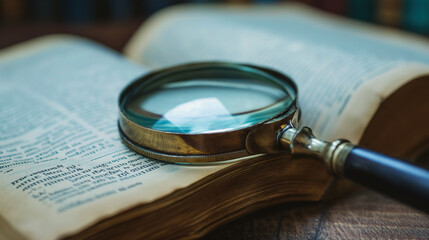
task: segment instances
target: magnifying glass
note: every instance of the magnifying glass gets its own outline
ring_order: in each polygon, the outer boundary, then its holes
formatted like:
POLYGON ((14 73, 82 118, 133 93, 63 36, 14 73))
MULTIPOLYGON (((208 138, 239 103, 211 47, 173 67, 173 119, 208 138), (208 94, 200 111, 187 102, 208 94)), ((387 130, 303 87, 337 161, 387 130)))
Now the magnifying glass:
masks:
POLYGON ((429 213, 429 171, 390 157, 353 145, 349 141, 340 139, 330 142, 317 139, 308 127, 298 128, 300 121, 300 112, 298 102, 298 91, 294 82, 288 77, 278 72, 262 67, 243 64, 216 62, 208 62, 177 66, 150 73, 133 82, 123 90, 119 98, 120 117, 118 123, 120 135, 125 143, 136 152, 151 158, 175 163, 196 165, 205 164, 215 164, 242 160, 252 155, 277 153, 306 155, 324 161, 328 169, 333 175, 350 179, 358 183, 384 193, 429 213))

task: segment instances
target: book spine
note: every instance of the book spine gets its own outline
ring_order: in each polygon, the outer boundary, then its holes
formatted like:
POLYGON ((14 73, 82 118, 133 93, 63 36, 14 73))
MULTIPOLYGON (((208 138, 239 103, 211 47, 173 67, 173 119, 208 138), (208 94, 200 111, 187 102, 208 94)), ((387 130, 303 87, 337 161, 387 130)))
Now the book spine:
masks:
POLYGON ((310 5, 315 6, 317 7, 318 5, 318 0, 300 0, 300 2, 310 5))
POLYGON ((16 22, 25 20, 25 4, 23 0, 0 0, 0 3, 1 17, 4 22, 16 22))
POLYGON ((157 11, 161 10, 163 8, 167 7, 173 3, 175 3, 170 0, 160 0, 152 1, 142 0, 141 3, 143 9, 143 13, 147 16, 152 14, 157 11))
POLYGON ((429 1, 425 0, 408 0, 404 2, 404 7, 403 24, 406 29, 419 33, 424 34, 429 34, 429 1))
POLYGON ((92 0, 64 0, 60 3, 62 3, 61 8, 62 17, 65 21, 69 23, 76 24, 86 23, 91 21, 95 19, 95 2, 92 0))
POLYGON ((254 0, 251 2, 258 3, 263 3, 261 4, 268 3, 274 3, 279 1, 277 0, 254 0))
POLYGON ((32 19, 36 20, 37 21, 48 21, 53 20, 55 19, 56 1, 54 0, 30 0, 28 5, 29 13, 32 19))
POLYGON ((186 2, 195 3, 208 3, 219 2, 216 0, 190 0, 186 2))
POLYGON ((133 7, 134 1, 132 0, 109 0, 108 3, 108 10, 110 18, 111 19, 116 20, 129 18, 133 16, 133 7))
POLYGON ((227 0, 226 2, 234 4, 239 4, 248 3, 251 1, 249 0, 227 0))
POLYGON ((376 9, 377 1, 369 0, 349 0, 347 4, 347 10, 348 16, 352 17, 352 18, 364 21, 370 22, 374 22, 376 19, 376 9))
POLYGON ((322 0, 318 1, 316 6, 317 6, 329 12, 341 15, 346 15, 347 11, 346 2, 345 0, 322 0))
POLYGON ((400 26, 400 22, 402 13, 401 8, 402 10, 402 0, 379 0, 378 7, 377 15, 378 15, 377 19, 379 23, 386 25, 393 26, 400 26))

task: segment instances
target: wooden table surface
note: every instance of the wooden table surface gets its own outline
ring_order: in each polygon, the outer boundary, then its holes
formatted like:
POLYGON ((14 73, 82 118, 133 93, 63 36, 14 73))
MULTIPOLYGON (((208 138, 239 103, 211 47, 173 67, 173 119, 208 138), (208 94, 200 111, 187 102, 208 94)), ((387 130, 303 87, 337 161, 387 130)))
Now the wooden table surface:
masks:
POLYGON ((267 240, 282 239, 429 239, 429 215, 416 210, 367 189, 360 189, 332 201, 316 203, 293 203, 277 205, 243 217, 216 229, 202 239, 207 240, 221 239, 225 240, 240 239, 263 239, 267 240))
MULTIPOLYGON (((315 203, 289 203, 273 206, 243 217, 216 229, 202 239, 206 240, 223 239, 264 239, 268 240, 275 239, 429 239, 429 215, 418 211, 369 190, 361 189, 332 201, 315 203)), ((138 19, 130 21, 117 23, 101 23, 81 26, 77 25, 47 24, 24 24, 0 25, 0 49, 38 36, 55 33, 66 33, 83 36, 92 39, 120 52, 129 38, 139 26, 142 20, 138 19)))

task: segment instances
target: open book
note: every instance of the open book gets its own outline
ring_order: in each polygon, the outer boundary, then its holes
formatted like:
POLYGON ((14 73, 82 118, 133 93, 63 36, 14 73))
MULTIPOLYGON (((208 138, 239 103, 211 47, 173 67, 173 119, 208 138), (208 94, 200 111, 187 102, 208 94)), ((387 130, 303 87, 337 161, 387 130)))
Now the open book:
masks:
POLYGON ((262 6, 254 7, 190 6, 185 5, 168 9, 158 14, 144 24, 127 45, 124 56, 88 40, 70 36, 46 36, 0 51, 0 238, 14 239, 102 238, 125 239, 144 238, 174 239, 199 237, 219 225, 244 214, 279 202, 296 201, 317 201, 331 194, 327 189, 335 189, 335 181, 318 161, 279 154, 253 157, 230 164, 192 167, 165 163, 143 157, 130 150, 121 142, 117 128, 118 107, 117 100, 120 90, 131 81, 153 69, 184 63, 200 61, 230 61, 254 64, 272 68, 288 75, 297 82, 304 124, 312 127, 317 136, 324 139, 345 138, 391 155, 412 157, 428 142, 429 98, 429 44, 417 37, 337 18, 300 5, 262 6))

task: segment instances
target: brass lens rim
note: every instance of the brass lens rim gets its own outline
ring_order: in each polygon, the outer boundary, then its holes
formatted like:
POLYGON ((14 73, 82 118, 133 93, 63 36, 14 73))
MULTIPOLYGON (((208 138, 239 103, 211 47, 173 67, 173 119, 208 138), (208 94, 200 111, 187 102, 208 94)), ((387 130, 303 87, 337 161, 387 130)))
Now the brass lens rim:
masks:
POLYGON ((249 152, 246 148, 246 140, 248 133, 262 125, 272 124, 277 126, 281 125, 285 125, 290 122, 297 111, 298 107, 297 99, 298 93, 296 85, 289 77, 276 71, 262 67, 245 64, 222 62, 204 62, 202 63, 194 63, 177 66, 159 70, 145 75, 134 81, 122 90, 118 101, 120 115, 118 122, 118 126, 120 135, 125 144, 136 152, 148 157, 170 162, 190 164, 224 162, 233 159, 241 158, 256 154, 249 152), (278 114, 246 128, 210 133, 200 133, 196 134, 167 132, 152 129, 138 124, 129 119, 126 114, 123 106, 126 99, 138 89, 147 86, 157 80, 180 72, 200 70, 205 68, 222 70, 226 68, 239 71, 252 71, 252 73, 261 74, 268 76, 279 84, 285 87, 285 91, 289 90, 293 91, 294 99, 290 105, 278 114))

